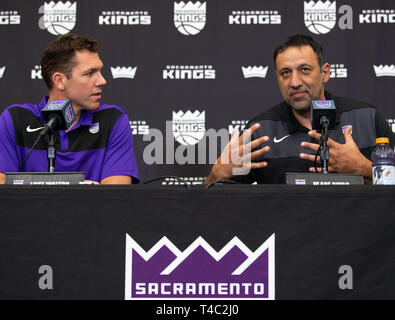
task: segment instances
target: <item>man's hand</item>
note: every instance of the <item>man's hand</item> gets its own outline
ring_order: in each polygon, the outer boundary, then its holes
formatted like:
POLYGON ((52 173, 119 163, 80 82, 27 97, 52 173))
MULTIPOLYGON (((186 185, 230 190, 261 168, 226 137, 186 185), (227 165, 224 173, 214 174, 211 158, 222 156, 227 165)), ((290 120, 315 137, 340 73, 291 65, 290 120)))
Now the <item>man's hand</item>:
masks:
POLYGON ((269 146, 253 151, 255 149, 259 146, 269 141, 269 137, 265 136, 251 141, 251 135, 260 128, 260 124, 256 123, 248 129, 240 136, 239 132, 236 128, 231 138, 231 139, 224 149, 220 157, 216 161, 212 169, 210 174, 203 183, 208 184, 220 180, 226 180, 237 174, 247 174, 252 169, 262 168, 267 166, 267 162, 251 162, 271 150, 269 146))
MULTIPOLYGON (((371 181, 372 175, 372 162, 362 155, 352 137, 351 133, 352 127, 348 126, 344 132, 345 144, 338 143, 331 139, 328 139, 328 145, 330 157, 328 167, 328 172, 332 172, 354 174, 362 174, 367 182, 371 181)), ((311 150, 317 152, 319 145, 314 143, 302 142, 300 146, 311 150)), ((314 163, 315 155, 301 153, 299 158, 313 161, 314 163)), ((321 135, 314 131, 309 131, 309 136, 320 142, 321 135)), ((310 167, 309 172, 315 172, 315 167, 310 167)), ((316 161, 320 163, 320 157, 318 156, 316 161)), ((320 173, 323 169, 318 168, 320 173)))
POLYGON ((96 181, 90 180, 84 180, 85 185, 86 184, 99 185, 100 185, 100 183, 96 181))
POLYGON ((113 175, 115 176, 110 176, 105 178, 100 181, 100 184, 130 184, 132 183, 132 179, 130 176, 122 175, 113 175))

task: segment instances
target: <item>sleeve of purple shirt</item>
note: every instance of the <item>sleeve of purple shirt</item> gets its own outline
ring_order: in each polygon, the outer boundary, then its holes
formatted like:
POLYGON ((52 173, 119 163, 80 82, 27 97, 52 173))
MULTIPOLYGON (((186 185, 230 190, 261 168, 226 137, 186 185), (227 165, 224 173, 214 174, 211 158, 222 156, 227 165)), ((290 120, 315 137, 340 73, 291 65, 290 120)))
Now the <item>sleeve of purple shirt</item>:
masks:
POLYGON ((138 171, 133 148, 133 137, 132 132, 127 114, 123 114, 118 120, 113 129, 107 144, 101 174, 101 179, 115 175, 127 175, 132 177, 132 183, 139 183, 138 171))
POLYGON ((0 115, 0 172, 4 173, 7 172, 17 172, 19 168, 20 161, 20 156, 17 150, 15 143, 15 135, 13 126, 13 122, 10 114, 7 109, 0 115))

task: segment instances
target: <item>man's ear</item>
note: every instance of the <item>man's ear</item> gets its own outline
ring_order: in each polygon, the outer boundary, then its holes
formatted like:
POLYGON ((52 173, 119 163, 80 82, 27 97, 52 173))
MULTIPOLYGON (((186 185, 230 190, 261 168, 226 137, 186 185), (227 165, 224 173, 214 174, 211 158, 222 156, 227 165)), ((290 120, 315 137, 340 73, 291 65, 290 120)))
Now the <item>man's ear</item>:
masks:
POLYGON ((324 63, 322 67, 323 80, 325 84, 326 83, 328 82, 330 78, 330 74, 331 72, 329 63, 324 63))
POLYGON ((62 91, 65 89, 67 78, 63 73, 59 72, 55 72, 52 76, 52 80, 55 88, 56 87, 58 90, 62 91))

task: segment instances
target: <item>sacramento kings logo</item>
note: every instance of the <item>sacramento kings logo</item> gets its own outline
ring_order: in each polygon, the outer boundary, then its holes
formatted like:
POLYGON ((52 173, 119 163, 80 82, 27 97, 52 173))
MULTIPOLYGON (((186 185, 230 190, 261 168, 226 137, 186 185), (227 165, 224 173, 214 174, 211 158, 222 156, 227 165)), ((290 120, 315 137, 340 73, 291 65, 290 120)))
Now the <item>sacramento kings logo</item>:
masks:
POLYGON ((198 144, 197 143, 201 140, 205 134, 205 111, 200 112, 196 110, 193 114, 189 110, 185 113, 181 111, 177 112, 177 113, 173 111, 173 122, 172 120, 173 128, 173 134, 176 141, 185 146, 198 144))
POLYGON ((199 1, 194 4, 190 1, 187 4, 182 1, 180 3, 174 2, 174 24, 178 31, 184 35, 195 35, 199 33, 204 28, 206 21, 206 2, 200 3, 199 1))
POLYGON ((76 2, 72 3, 68 1, 64 3, 60 1, 56 3, 52 1, 49 3, 45 3, 39 9, 39 13, 44 15, 39 19, 39 25, 40 29, 45 29, 49 32, 54 35, 61 35, 65 34, 69 32, 74 28, 76 21, 76 2))
POLYGON ((260 245, 255 251, 251 251, 241 240, 234 236, 220 251, 216 250, 200 236, 184 250, 180 250, 164 235, 150 250, 146 251, 131 237, 127 233, 126 238, 125 281, 125 299, 129 300, 142 299, 146 300, 159 299, 193 299, 197 300, 206 299, 249 299, 270 300, 275 298, 275 234, 273 234, 260 245))
POLYGON ((99 123, 97 122, 98 123, 94 123, 89 127, 89 131, 91 134, 95 134, 99 132, 99 123))
POLYGON ((319 0, 316 4, 313 0, 309 2, 304 2, 304 20, 305 24, 309 31, 315 34, 325 34, 331 31, 331 29, 335 26, 336 22, 336 1, 331 2, 329 1, 323 2, 319 0))
POLYGON ((69 105, 66 110, 65 113, 67 122, 71 123, 70 122, 75 118, 74 111, 72 107, 72 105, 69 105))

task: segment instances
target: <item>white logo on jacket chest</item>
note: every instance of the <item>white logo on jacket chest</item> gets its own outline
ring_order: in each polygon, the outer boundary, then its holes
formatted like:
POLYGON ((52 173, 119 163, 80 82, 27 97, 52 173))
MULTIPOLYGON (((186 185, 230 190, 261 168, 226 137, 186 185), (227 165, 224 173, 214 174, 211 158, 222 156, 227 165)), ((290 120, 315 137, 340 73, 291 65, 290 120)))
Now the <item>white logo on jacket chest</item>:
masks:
POLYGON ((95 134, 98 133, 100 128, 99 129, 99 124, 98 122, 93 124, 89 127, 89 131, 91 134, 95 134))
POLYGON ((27 133, 28 131, 29 133, 38 131, 44 128, 45 127, 31 128, 30 129, 30 124, 26 129, 27 133))
POLYGON ((274 137, 273 142, 275 143, 279 143, 291 135, 287 135, 281 138, 277 139, 277 137, 274 137))

